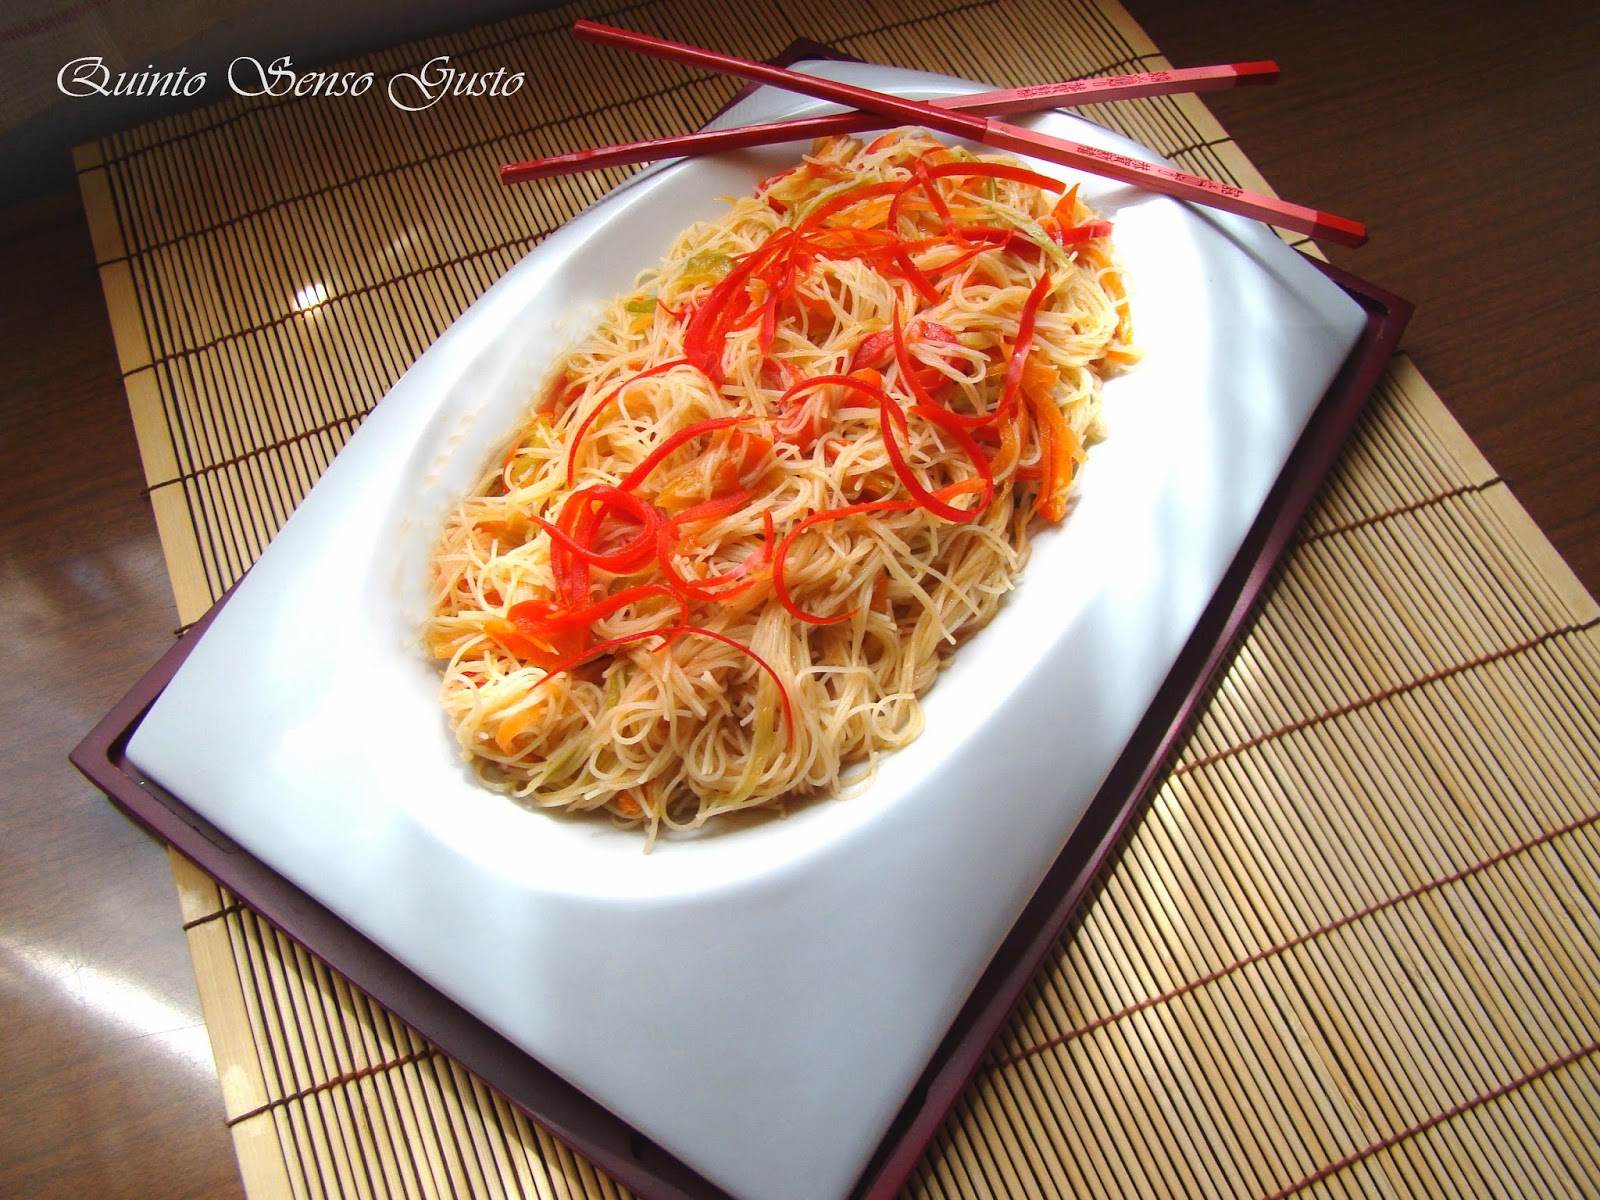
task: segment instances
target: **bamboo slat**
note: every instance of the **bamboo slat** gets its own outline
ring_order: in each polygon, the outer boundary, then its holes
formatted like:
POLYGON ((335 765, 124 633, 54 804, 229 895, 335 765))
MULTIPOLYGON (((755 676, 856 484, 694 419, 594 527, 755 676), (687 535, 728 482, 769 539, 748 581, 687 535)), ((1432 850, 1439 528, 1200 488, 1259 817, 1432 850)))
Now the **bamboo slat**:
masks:
MULTIPOLYGON (((1394 362, 1186 745, 1092 897, 1034 981, 907 1187, 914 1197, 1596 1195, 1600 1183, 1600 675, 1600 612, 1407 359, 1394 362)), ((626 175, 620 169, 504 190, 492 180, 495 163, 698 126, 729 98, 733 85, 654 60, 627 64, 564 36, 571 13, 560 9, 386 51, 355 65, 387 76, 447 52, 457 66, 522 64, 530 84, 514 99, 400 115, 388 104, 228 101, 80 148, 79 173, 152 499, 183 621, 195 620, 247 568, 371 407, 439 332, 519 256, 626 175)), ((175 854, 172 863, 242 1173, 253 1197, 618 1197, 617 1186, 175 854)), ((626 7, 627 23, 759 59, 804 36, 867 60, 948 72, 1007 86, 1167 65, 1115 0, 893 1, 867 9, 839 0, 785 0, 755 29, 722 0, 661 0, 626 7), (1001 37, 1020 7, 1047 38, 1001 37)), ((1091 115, 1201 173, 1270 191, 1200 101, 1171 97, 1101 107, 1091 115)))

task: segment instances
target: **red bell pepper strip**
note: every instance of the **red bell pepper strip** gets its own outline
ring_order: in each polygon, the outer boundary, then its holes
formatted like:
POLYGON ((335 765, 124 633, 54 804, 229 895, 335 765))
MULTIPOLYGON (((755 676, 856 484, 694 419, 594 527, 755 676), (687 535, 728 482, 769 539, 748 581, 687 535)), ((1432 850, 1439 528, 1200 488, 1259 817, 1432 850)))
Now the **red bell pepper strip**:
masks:
MULTIPOLYGON (((902 327, 898 310, 892 316, 891 328, 888 334, 894 359, 916 404, 931 408, 940 407, 929 392, 923 372, 933 368, 917 369, 910 358, 906 330, 902 327)), ((950 413, 951 417, 969 429, 983 428, 994 421, 993 414, 966 415, 950 413)), ((959 343, 946 327, 934 322, 926 322, 927 326, 934 326, 943 331, 942 341, 946 344, 958 345, 959 343)), ((915 328, 920 318, 912 323, 915 328)))
POLYGON ((772 426, 778 439, 795 445, 803 451, 809 451, 821 433, 825 416, 816 402, 793 405, 805 393, 836 385, 862 392, 875 402, 881 383, 881 375, 873 368, 860 368, 847 375, 833 374, 813 376, 793 384, 780 398, 778 404, 786 411, 772 426))
POLYGON ((690 365, 687 358, 678 358, 652 366, 634 375, 613 389, 591 409, 574 433, 569 450, 566 473, 566 485, 570 489, 574 483, 575 462, 579 446, 587 432, 603 409, 620 396, 625 389, 640 380, 664 374, 679 366, 690 365))
POLYGON ((745 492, 695 506, 664 522, 658 534, 658 556, 663 574, 680 594, 703 600, 720 601, 735 597, 759 581, 759 575, 753 575, 769 558, 774 534, 770 512, 762 511, 762 518, 766 541, 762 547, 754 551, 734 570, 713 578, 689 579, 678 573, 670 560, 677 527, 694 521, 715 519, 737 510, 753 498, 754 492, 745 492))
POLYGON ((1038 280, 1026 299, 1019 316, 1016 340, 1014 344, 1000 400, 995 411, 997 419, 1001 421, 1009 420, 1014 408, 1028 353, 1031 349, 1038 310, 1050 288, 1051 277, 1047 271, 1038 280))
POLYGON ((900 199, 909 187, 916 186, 914 181, 896 180, 864 184, 847 190, 823 202, 809 213, 796 228, 808 242, 811 235, 824 230, 823 222, 861 202, 883 196, 892 196, 888 232, 893 240, 884 246, 902 277, 908 280, 928 303, 937 303, 940 296, 926 274, 915 264, 899 239, 895 221, 898 215, 900 199))
MULTIPOLYGON (((898 315, 896 311, 894 327, 869 335, 859 343, 850 361, 851 371, 865 367, 882 369, 899 358, 896 346, 897 336, 903 341, 908 338, 930 345, 960 346, 959 339, 949 327, 940 322, 921 317, 915 318, 898 334, 898 315)), ((939 374, 935 368, 924 367, 919 370, 924 376, 928 373, 939 374)), ((902 375, 910 369, 907 362, 901 362, 902 375)))
MULTIPOLYGON (((588 565, 566 552, 560 542, 551 545, 550 559, 558 596, 567 606, 575 606, 587 602, 590 581, 588 565)), ((602 515, 600 511, 590 506, 579 492, 569 494, 557 516, 557 526, 583 544, 590 544, 597 534, 602 515)))
MULTIPOLYGON (((909 438, 909 428, 905 413, 896 401, 885 392, 880 392, 881 429, 886 451, 897 476, 902 484, 924 508, 938 516, 955 523, 966 523, 975 519, 992 496, 992 475, 988 474, 987 460, 963 430, 962 435, 971 451, 981 479, 988 477, 985 497, 980 504, 968 509, 960 509, 943 501, 936 493, 917 480, 893 434, 895 428, 899 429, 901 436, 909 438)), ((955 429, 954 425, 940 425, 948 431, 955 429)), ((933 409, 918 405, 927 413, 933 409)))
POLYGON ((558 594, 568 608, 587 601, 587 567, 594 566, 618 575, 640 570, 650 559, 660 518, 653 507, 633 495, 608 485, 596 485, 571 494, 555 524, 530 513, 530 519, 544 529, 552 541, 551 558, 558 594), (640 528, 626 543, 614 550, 603 553, 593 547, 604 517, 610 510, 617 510, 639 521, 640 528))
POLYGON ((1098 220, 1076 223, 1078 186, 1074 184, 1057 202, 1052 211, 1053 222, 1048 221, 1043 224, 1054 241, 1064 247, 1077 244, 1095 238, 1109 236, 1114 230, 1110 221, 1098 220))
POLYGON ((908 500, 883 500, 860 503, 816 512, 799 521, 779 543, 774 554, 772 572, 775 593, 783 607, 793 616, 806 623, 824 625, 842 622, 854 615, 855 610, 831 617, 818 616, 800 608, 789 592, 784 573, 784 564, 788 553, 794 542, 803 532, 820 523, 868 513, 895 511, 912 511, 920 506, 915 502, 908 500))
POLYGON ((1038 244, 1017 229, 1008 227, 961 225, 952 230, 952 237, 968 243, 981 243, 971 253, 980 253, 991 244, 1003 250, 1016 253, 1033 252, 1036 256, 1039 250, 1038 244))
POLYGON ((1089 240, 1110 236, 1113 231, 1112 223, 1104 220, 1097 220, 1066 228, 1058 225, 1048 230, 1053 240, 1063 247, 1078 245, 1089 240))
POLYGON ((746 422, 761 419, 750 416, 730 416, 694 422, 666 438, 623 478, 619 486, 622 491, 631 492, 668 456, 694 438, 718 429, 727 428, 746 422))
POLYGON ((625 588, 601 600, 575 608, 561 608, 542 601, 524 601, 512 606, 507 612, 507 619, 522 633, 530 637, 543 638, 557 634, 588 630, 597 622, 627 606, 653 595, 663 596, 677 604, 684 618, 688 615, 682 601, 666 584, 646 583, 625 588))
POLYGON ((656 551, 661 570, 674 584, 686 587, 692 583, 677 575, 671 563, 671 553, 681 526, 701 521, 716 520, 738 511, 748 504, 755 494, 746 488, 734 493, 697 504, 662 522, 656 533, 656 551))
POLYGON ((894 334, 888 330, 882 330, 863 339, 857 346, 849 362, 849 370, 855 370, 865 368, 882 369, 894 360, 894 334))
POLYGON ((932 179, 956 176, 964 177, 971 176, 1002 178, 1032 186, 1044 191, 1062 193, 1067 186, 1061 181, 1013 164, 956 160, 924 168, 926 175, 932 179))
POLYGON ((698 626, 683 626, 677 631, 681 635, 698 635, 715 640, 742 652, 750 657, 772 680, 778 691, 786 726, 786 749, 792 751, 794 744, 795 724, 790 694, 774 668, 751 648, 719 632, 698 626))
POLYGON ((742 257, 697 309, 685 328, 684 347, 686 357, 715 384, 720 385, 725 377, 722 365, 722 352, 728 334, 736 321, 748 316, 748 281, 785 251, 794 237, 793 230, 786 227, 775 232, 763 244, 742 257), (743 296, 747 306, 743 311, 735 311, 736 300, 743 296))
POLYGON ((927 303, 931 305, 939 303, 942 297, 927 274, 918 267, 905 249, 901 247, 896 250, 895 257, 902 277, 907 279, 927 303))
POLYGON ((957 444, 973 463, 975 474, 982 486, 977 504, 971 510, 955 510, 963 514, 962 521, 970 520, 988 506, 994 495, 994 481, 990 460, 961 423, 957 415, 940 406, 917 404, 910 409, 911 414, 937 425, 957 444))
POLYGON ((939 217, 943 228, 948 232, 954 227, 954 220, 946 203, 935 182, 935 177, 926 163, 919 157, 913 168, 913 177, 921 183, 936 213, 939 217))

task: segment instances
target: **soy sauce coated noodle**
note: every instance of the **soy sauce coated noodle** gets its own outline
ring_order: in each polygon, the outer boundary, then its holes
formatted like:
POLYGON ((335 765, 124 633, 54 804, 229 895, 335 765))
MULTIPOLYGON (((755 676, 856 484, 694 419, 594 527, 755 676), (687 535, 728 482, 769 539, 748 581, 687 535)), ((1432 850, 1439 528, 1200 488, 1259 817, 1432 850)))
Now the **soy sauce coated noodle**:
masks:
POLYGON ((428 647, 444 664, 441 700, 461 746, 485 781, 539 807, 605 811, 648 832, 699 826, 719 813, 837 790, 868 776, 880 752, 910 743, 923 728, 918 700, 961 637, 988 621, 1023 567, 1031 522, 1061 520, 1075 471, 1100 432, 1101 380, 1135 362, 1122 277, 1111 259, 1110 229, 1061 184, 1002 159, 944 146, 922 131, 898 130, 869 144, 832 138, 714 222, 691 227, 568 358, 521 433, 460 506, 438 546, 428 647))

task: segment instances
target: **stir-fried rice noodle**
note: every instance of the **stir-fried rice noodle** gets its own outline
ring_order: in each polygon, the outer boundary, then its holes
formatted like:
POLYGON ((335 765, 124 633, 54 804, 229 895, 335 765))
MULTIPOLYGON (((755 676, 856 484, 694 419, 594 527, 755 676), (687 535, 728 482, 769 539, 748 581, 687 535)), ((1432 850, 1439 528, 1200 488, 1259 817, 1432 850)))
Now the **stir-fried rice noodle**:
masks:
POLYGON ((568 355, 513 443, 460 504, 437 549, 429 650, 445 663, 441 700, 462 748, 485 781, 547 809, 601 810, 647 831, 698 826, 719 813, 847 789, 870 774, 877 755, 916 739, 923 725, 918 701, 960 639, 990 619, 1026 561, 1030 523, 1062 520, 1075 471, 1100 433, 1101 380, 1135 361, 1122 278, 1111 257, 1110 230, 1064 186, 1002 159, 944 146, 921 131, 900 130, 869 143, 832 138, 715 221, 685 230, 661 264, 610 305, 594 333, 568 355))

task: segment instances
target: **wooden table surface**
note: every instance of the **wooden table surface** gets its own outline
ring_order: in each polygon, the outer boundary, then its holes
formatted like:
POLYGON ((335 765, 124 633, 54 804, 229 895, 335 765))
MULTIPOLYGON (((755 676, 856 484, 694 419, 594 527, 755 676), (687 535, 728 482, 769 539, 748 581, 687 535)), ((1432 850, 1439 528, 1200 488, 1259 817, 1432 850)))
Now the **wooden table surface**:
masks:
MULTIPOLYGON (((47 215, 1 222, 0 445, 5 516, 0 541, 4 778, 0 881, 0 1197, 228 1197, 242 1194, 164 854, 70 769, 67 752, 170 644, 176 621, 82 215, 64 202, 47 215)), ((1277 88, 1213 96, 1213 111, 1284 196, 1369 222, 1372 244, 1331 258, 1418 304, 1404 347, 1590 590, 1600 592, 1600 512, 1594 475, 1600 448, 1596 395, 1596 221, 1600 9, 1544 0, 1502 6, 1318 0, 1286 6, 1257 0, 1128 0, 1131 10, 1176 65, 1275 57, 1285 72, 1277 88)))

